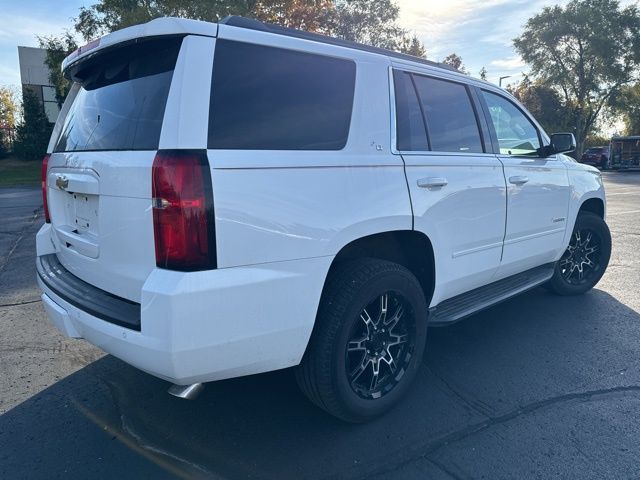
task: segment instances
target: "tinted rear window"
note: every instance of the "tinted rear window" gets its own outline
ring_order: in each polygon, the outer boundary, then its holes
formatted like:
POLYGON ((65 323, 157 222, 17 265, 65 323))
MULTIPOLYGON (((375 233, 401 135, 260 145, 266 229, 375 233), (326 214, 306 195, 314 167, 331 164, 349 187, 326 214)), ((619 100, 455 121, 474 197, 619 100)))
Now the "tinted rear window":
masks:
POLYGON ((216 149, 307 150, 338 150, 344 147, 348 137, 354 94, 356 68, 353 61, 277 48, 223 40, 217 40, 215 54, 210 109, 208 142, 209 148, 216 149))
POLYGON ((429 149, 427 139, 424 121, 411 76, 409 73, 394 70, 394 81, 396 104, 397 134, 397 149, 400 151, 425 151, 429 149))
POLYGON ((53 151, 130 150, 154 150, 158 147, 164 112, 175 65, 182 38, 163 38, 126 46, 101 54, 82 63, 72 74, 73 80, 80 84, 80 88, 64 121, 60 136, 53 151))
POLYGON ((413 75, 419 98, 421 102, 427 126, 427 130, 432 151, 475 153, 483 152, 483 146, 475 113, 469 95, 465 86, 461 84, 418 75, 413 75))

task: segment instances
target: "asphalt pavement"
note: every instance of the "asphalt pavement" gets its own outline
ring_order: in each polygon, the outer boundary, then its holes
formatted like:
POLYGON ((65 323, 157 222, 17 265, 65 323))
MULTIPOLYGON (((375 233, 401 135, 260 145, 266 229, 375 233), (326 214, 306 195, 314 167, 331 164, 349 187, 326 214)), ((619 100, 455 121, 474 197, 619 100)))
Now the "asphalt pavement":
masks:
POLYGON ((557 297, 539 288, 446 328, 429 329, 427 352, 420 372, 406 400, 387 415, 366 425, 345 425, 312 406, 298 390, 290 370, 209 384, 201 397, 189 403, 166 395, 168 384, 141 372, 81 341, 64 339, 46 320, 35 280, 35 234, 43 220, 38 188, 0 188, 0 479, 98 478, 266 478, 490 479, 537 478, 613 479, 640 478, 640 172, 604 173, 608 199, 608 222, 613 234, 613 253, 606 276, 592 292, 580 297, 557 297))

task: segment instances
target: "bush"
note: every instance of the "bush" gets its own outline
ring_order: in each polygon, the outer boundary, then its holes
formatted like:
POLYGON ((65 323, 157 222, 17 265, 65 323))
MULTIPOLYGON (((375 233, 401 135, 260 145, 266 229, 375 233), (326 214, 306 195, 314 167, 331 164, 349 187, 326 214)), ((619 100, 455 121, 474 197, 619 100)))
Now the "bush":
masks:
POLYGON ((31 90, 25 89, 23 95, 23 110, 22 121, 16 128, 16 135, 13 147, 14 155, 26 160, 33 160, 42 158, 46 152, 50 136, 52 131, 52 127, 47 118, 42 105, 35 94, 31 90))
POLYGON ((9 151, 9 147, 7 139, 5 139, 5 135, 0 128, 0 158, 3 158, 8 155, 9 151))

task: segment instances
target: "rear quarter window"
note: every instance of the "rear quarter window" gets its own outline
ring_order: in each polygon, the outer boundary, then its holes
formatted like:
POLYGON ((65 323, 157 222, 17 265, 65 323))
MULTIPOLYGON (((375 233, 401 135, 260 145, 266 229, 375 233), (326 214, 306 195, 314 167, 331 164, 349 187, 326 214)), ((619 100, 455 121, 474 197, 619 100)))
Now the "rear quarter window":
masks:
POLYGON ((158 148, 165 107, 176 61, 182 39, 173 37, 153 40, 119 47, 111 51, 98 54, 76 67, 71 74, 72 78, 80 87, 64 120, 60 135, 54 147, 54 152, 109 150, 154 150, 158 148))
POLYGON ((420 105, 415 90, 410 73, 394 70, 394 88, 396 104, 396 111, 397 135, 396 148, 401 151, 425 151, 429 150, 426 129, 420 105))
POLYGON ((348 140, 354 96, 356 67, 354 61, 284 49, 218 39, 216 44, 210 106, 208 145, 210 149, 285 150, 341 150, 348 140))

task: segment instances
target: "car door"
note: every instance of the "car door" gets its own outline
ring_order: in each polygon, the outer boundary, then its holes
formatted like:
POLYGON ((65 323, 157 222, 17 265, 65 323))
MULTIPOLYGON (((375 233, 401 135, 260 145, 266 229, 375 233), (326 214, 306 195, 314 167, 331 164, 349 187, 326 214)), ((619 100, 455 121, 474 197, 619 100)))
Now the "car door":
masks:
POLYGON ((542 142, 542 133, 536 125, 516 103, 498 92, 482 90, 479 95, 485 102, 484 108, 490 122, 494 143, 498 145, 497 156, 503 164, 507 188, 507 220, 501 266, 496 278, 503 278, 516 273, 557 260, 565 248, 564 241, 570 197, 570 191, 566 165, 555 154, 548 157, 540 157, 538 152, 542 142))
POLYGON ((394 69, 393 76, 396 110, 396 138, 391 140, 396 152, 404 159, 407 179, 414 215, 414 229, 426 234, 433 245, 436 276, 436 285, 432 300, 433 306, 446 299, 489 283, 499 267, 505 226, 506 208, 506 189, 501 162, 484 143, 490 141, 488 131, 478 113, 471 89, 464 83, 452 79, 438 78, 406 70, 394 69))

